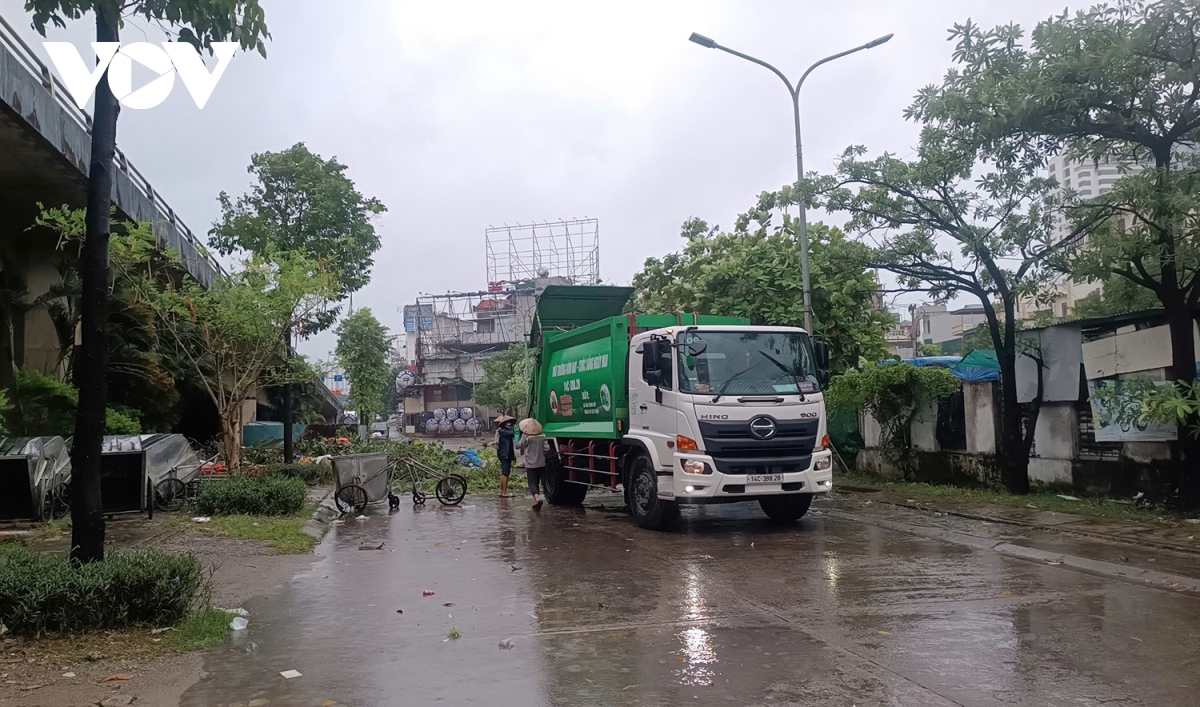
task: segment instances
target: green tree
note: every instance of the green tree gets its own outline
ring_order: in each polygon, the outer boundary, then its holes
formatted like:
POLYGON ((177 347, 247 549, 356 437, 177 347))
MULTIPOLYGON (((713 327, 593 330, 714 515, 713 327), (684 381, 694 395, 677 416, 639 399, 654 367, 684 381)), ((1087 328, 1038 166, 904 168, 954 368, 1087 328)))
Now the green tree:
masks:
POLYGON ((165 273, 150 273, 134 280, 140 301, 154 310, 160 328, 178 360, 183 361, 210 397, 221 417, 223 449, 227 463, 235 469, 240 461, 242 414, 245 401, 254 399, 260 389, 311 380, 315 374, 302 358, 287 359, 288 331, 327 306, 336 294, 335 285, 319 264, 297 253, 279 253, 272 258, 253 256, 241 269, 208 289, 188 280, 176 285, 165 273))
MULTIPOLYGON (((1200 303, 1200 249, 1197 238, 1200 191, 1194 147, 1200 137, 1200 6, 1190 0, 1120 0, 1071 14, 1065 12, 1039 23, 1026 44, 1021 27, 1010 25, 985 30, 969 21, 952 29, 956 65, 942 86, 925 89, 911 110, 913 115, 940 125, 1002 161, 1040 164, 1046 156, 1063 151, 1078 157, 1112 158, 1146 167, 1141 173, 1125 175, 1106 196, 1068 205, 1078 233, 1089 238, 1059 264, 1081 278, 1101 280, 1115 274, 1151 291, 1166 311, 1172 344, 1170 376, 1189 390, 1196 377, 1193 323, 1200 303)), ((1200 440, 1181 433, 1178 459, 1180 494, 1190 506, 1200 502, 1200 440)), ((1180 430, 1200 422, 1189 417, 1180 430)))
MULTIPOLYGON (((682 251, 647 260, 632 282, 636 289, 635 310, 647 313, 693 311, 715 315, 745 317, 760 325, 802 326, 804 317, 797 222, 785 214, 779 226, 772 226, 774 212, 784 205, 778 193, 763 193, 754 210, 739 217, 734 233, 722 233, 693 218, 684 223, 682 231, 688 241, 682 251)), ((878 285, 872 273, 863 266, 870 254, 866 246, 848 239, 841 231, 818 222, 809 226, 815 336, 830 342, 832 372, 837 373, 859 365, 861 361, 877 361, 887 356, 885 333, 894 323, 894 316, 876 307, 878 285)))
MULTIPOLYGON (((106 415, 108 259, 116 135, 119 105, 107 81, 107 67, 96 88, 92 125, 86 203, 86 237, 80 259, 81 302, 80 319, 81 340, 74 369, 75 385, 80 394, 72 452, 72 559, 79 563, 103 559, 105 526, 100 490, 100 456, 106 415)), ((97 42, 120 42, 119 30, 124 16, 137 17, 164 27, 178 27, 178 39, 211 50, 213 42, 233 40, 244 49, 255 49, 265 57, 264 38, 269 37, 264 13, 257 0, 26 0, 25 9, 31 13, 32 26, 44 36, 47 23, 64 28, 67 20, 81 19, 89 12, 94 13, 97 42)))
POLYGON ((1111 275, 1102 281, 1101 289, 1091 293, 1076 302, 1074 313, 1078 318, 1106 317, 1160 308, 1161 303, 1152 291, 1137 284, 1127 278, 1111 275))
MULTIPOLYGON (((219 197, 222 216, 210 231, 210 243, 220 253, 229 254, 241 251, 262 255, 272 252, 296 251, 319 263, 334 276, 339 301, 369 283, 374 256, 381 244, 374 225, 375 217, 387 210, 378 199, 364 197, 346 174, 347 167, 333 157, 327 160, 313 153, 301 142, 281 152, 253 154, 248 171, 257 179, 250 191, 234 200, 224 191, 219 197)), ((317 314, 302 333, 311 334, 328 328, 336 320, 337 308, 317 314)))
POLYGON ((529 353, 525 346, 515 345, 484 358, 482 365, 483 371, 480 382, 474 387, 473 398, 477 404, 505 414, 514 415, 521 413, 527 404, 530 376, 531 371, 527 361, 529 353))
POLYGON ((918 350, 919 356, 926 357, 942 356, 942 349, 941 344, 936 343, 932 344, 923 343, 919 345, 918 350))
POLYGON ((358 415, 359 424, 371 425, 376 415, 383 412, 384 389, 387 385, 390 371, 388 356, 391 348, 387 336, 387 329, 374 317, 369 308, 362 308, 347 316, 337 328, 338 339, 335 352, 349 382, 350 394, 358 415))
POLYGON ((397 389, 396 383, 400 373, 405 370, 404 366, 397 365, 392 367, 387 377, 387 381, 383 391, 382 408, 383 414, 389 416, 401 412, 401 408, 403 404, 403 399, 400 393, 397 389))
POLYGON ((1002 473, 1006 487, 1015 494, 1029 491, 1028 454, 1032 440, 1032 426, 1026 431, 1018 404, 1016 382, 1015 305, 1019 298, 1032 297, 1047 286, 1052 276, 1045 263, 1060 246, 1051 243, 1054 230, 1053 181, 1036 176, 1036 168, 1027 165, 987 163, 976 150, 954 139, 944 131, 928 125, 923 127, 916 160, 908 161, 887 154, 864 160, 865 148, 850 147, 839 160, 835 175, 808 183, 805 188, 817 187, 828 210, 850 212, 849 230, 878 239, 872 264, 897 274, 904 286, 926 290, 936 299, 949 299, 961 293, 977 299, 982 306, 1000 367, 1002 399, 1001 413, 1002 473))

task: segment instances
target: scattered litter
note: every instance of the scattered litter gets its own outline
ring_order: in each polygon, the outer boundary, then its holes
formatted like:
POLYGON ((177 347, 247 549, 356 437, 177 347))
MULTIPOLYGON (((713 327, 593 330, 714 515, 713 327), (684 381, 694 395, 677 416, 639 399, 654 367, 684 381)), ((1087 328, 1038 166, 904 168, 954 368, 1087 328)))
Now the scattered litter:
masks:
POLYGON ((878 631, 878 634, 883 636, 887 636, 891 635, 891 633, 887 631, 883 630, 879 630, 881 631, 878 631))
POLYGON ((258 643, 252 642, 248 642, 245 646, 245 652, 250 653, 257 653, 259 649, 258 643))
POLYGON ((3 661, 6 664, 15 664, 24 663, 26 659, 20 658, 15 659, 7 659, 3 661))
POLYGON ((336 701, 332 700, 327 700, 323 702, 322 707, 333 707, 333 706, 338 704, 336 701))
POLYGON ((331 522, 332 525, 341 525, 345 523, 345 521, 340 519, 336 519, 332 521, 331 522))
POLYGON ((456 640, 460 638, 462 634, 457 628, 453 627, 447 632, 447 640, 456 640))
POLYGON ((510 564, 511 570, 515 572, 519 570, 522 569, 514 564, 510 564))
POLYGON ((426 589, 428 590, 423 590, 422 595, 424 597, 434 596, 436 593, 435 591, 426 589))
POLYGON ((402 614, 404 613, 402 609, 397 609, 395 613, 402 614))
POLYGON ((1047 564, 1052 565, 1061 565, 1064 564, 1060 561, 1054 561, 1052 560, 1047 562, 1047 564))
POLYGON ((133 675, 129 674, 115 674, 100 680, 101 683, 117 681, 128 681, 133 679, 133 675))
POLYGON ((512 650, 514 646, 512 639, 503 639, 498 644, 498 648, 503 651, 512 650))
POLYGON ((0 636, 2 636, 8 632, 8 629, 6 625, 1 622, 0 623, 0 636))
POLYGON ((75 678, 76 674, 73 672, 67 672, 62 674, 62 677, 67 678, 75 678))
POLYGON ((1185 522, 1192 524, 1200 524, 1200 519, 1196 518, 1188 518, 1190 519, 1185 519, 1185 522))
POLYGON ((1039 508, 1035 505, 1033 504, 1026 504, 1025 507, 1027 508, 1031 508, 1035 509, 1039 508))
POLYGON ((173 627, 166 627, 162 628, 158 628, 150 630, 150 635, 157 635, 166 632, 175 630, 173 627))
POLYGON ((221 611, 225 613, 232 614, 238 616, 246 617, 250 616, 250 612, 242 608, 218 608, 217 611, 221 611))
POLYGON ((1139 500, 1145 496, 1144 492, 1138 492, 1133 498, 1133 500, 1139 500))
POLYGON ((444 607, 452 607, 456 605, 452 602, 448 602, 443 604, 444 607))
POLYGON ((359 515, 354 519, 359 521, 366 520, 368 516, 363 515, 359 515))
POLYGON ((283 678, 287 679, 291 679, 301 677, 302 673, 293 669, 291 670, 281 671, 280 674, 283 678))
POLYGON ((661 659, 657 662, 659 662, 659 664, 666 664, 667 662, 665 659, 661 659))
POLYGON ((361 551, 378 550, 382 550, 385 544, 386 543, 382 542, 377 545, 366 544, 360 545, 359 550, 361 551))
POLYGON ((257 522, 253 522, 252 525, 254 527, 259 527, 259 523, 257 522))
POLYGON ((211 517, 206 517, 200 516, 202 517, 193 517, 193 521, 196 523, 207 523, 211 521, 211 517))
POLYGON ((132 704, 135 697, 134 695, 114 695, 99 703, 103 707, 123 707, 132 704))
POLYGON ((248 626, 248 621, 245 617, 238 616, 233 619, 230 624, 230 628, 234 631, 240 631, 246 629, 248 626))
POLYGON ((1004 596, 1012 596, 1013 594, 1012 590, 1006 590, 1001 594, 1004 596))
POLYGON ((864 505, 873 505, 873 501, 868 500, 868 501, 865 502, 864 505))
POLYGON ((1061 494, 1056 494, 1059 498, 1070 501, 1081 501, 1082 499, 1074 496, 1061 494))
POLYGON ((917 501, 913 499, 906 499, 906 502, 911 503, 917 503, 917 501))

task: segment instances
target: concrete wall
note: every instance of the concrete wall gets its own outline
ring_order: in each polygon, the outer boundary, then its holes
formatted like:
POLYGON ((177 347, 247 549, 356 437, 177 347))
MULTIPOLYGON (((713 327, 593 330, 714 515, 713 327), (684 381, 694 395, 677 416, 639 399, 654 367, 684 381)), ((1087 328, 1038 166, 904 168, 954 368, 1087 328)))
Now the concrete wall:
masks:
POLYGON ((962 386, 964 397, 966 440, 967 452, 979 454, 995 454, 997 449, 996 428, 997 415, 992 382, 974 381, 963 381, 962 386))
POLYGON ((1077 415, 1074 403, 1044 403, 1040 410, 1034 436, 1034 457, 1030 459, 1029 472, 1031 483, 1041 486, 1071 486, 1073 461, 1078 455, 1077 437, 1078 433, 1077 415))
POLYGON ((913 421, 910 431, 912 446, 914 450, 935 452, 941 450, 936 437, 937 407, 936 403, 927 406, 918 412, 913 421))

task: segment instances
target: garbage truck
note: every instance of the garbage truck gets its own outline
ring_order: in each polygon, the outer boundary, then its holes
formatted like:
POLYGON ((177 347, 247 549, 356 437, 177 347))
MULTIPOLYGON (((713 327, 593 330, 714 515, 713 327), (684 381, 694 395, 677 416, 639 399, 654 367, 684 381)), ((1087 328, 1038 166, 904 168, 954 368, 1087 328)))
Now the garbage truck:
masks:
POLYGON ((791 523, 806 514, 815 495, 832 490, 832 459, 821 387, 827 382, 828 346, 798 327, 752 325, 749 320, 692 313, 649 315, 622 313, 634 290, 625 287, 550 285, 540 294, 531 326, 530 414, 542 423, 550 448, 543 484, 546 499, 553 505, 580 505, 591 487, 623 491, 630 514, 642 528, 667 529, 678 518, 681 505, 755 501, 772 520, 791 523))

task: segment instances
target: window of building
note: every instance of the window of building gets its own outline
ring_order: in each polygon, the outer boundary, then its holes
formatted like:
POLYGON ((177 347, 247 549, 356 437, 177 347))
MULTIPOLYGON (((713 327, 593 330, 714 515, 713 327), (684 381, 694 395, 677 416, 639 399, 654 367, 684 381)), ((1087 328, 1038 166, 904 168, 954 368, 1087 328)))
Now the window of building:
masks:
POLYGON ((1068 316, 1068 304, 1064 301, 1061 305, 1061 316, 1064 317, 1068 316))
POLYGON ((1115 178, 1102 178, 1098 181, 1100 185, 1110 185, 1114 184, 1118 180, 1115 178))
POLYGON ((931 320, 927 318, 924 321, 924 327, 925 333, 931 333, 931 320))
POLYGON ((1089 177, 1091 176, 1091 172, 1086 170, 1084 171, 1077 171, 1076 176, 1080 178, 1089 177))
POLYGON ((1090 187, 1092 183, 1090 179, 1086 180, 1082 180, 1078 181, 1077 186, 1080 188, 1086 187, 1090 187))
POLYGON ((477 333, 495 333, 495 319, 481 319, 477 321, 477 333))
POLYGON ((1102 176, 1105 175, 1115 175, 1119 174, 1119 170, 1116 168, 1101 168, 1098 173, 1102 176))
POLYGON ((1071 172, 1071 168, 1068 166, 1069 167, 1064 167, 1064 168, 1063 172, 1064 176, 1070 176, 1071 172))

